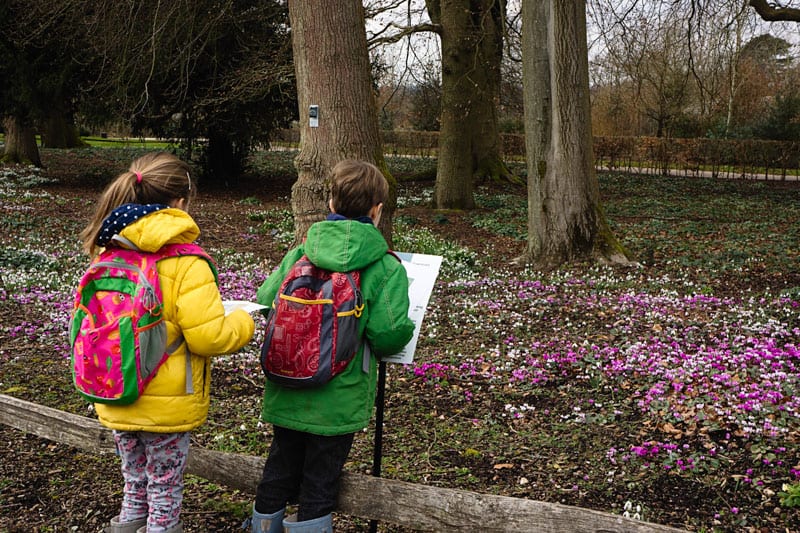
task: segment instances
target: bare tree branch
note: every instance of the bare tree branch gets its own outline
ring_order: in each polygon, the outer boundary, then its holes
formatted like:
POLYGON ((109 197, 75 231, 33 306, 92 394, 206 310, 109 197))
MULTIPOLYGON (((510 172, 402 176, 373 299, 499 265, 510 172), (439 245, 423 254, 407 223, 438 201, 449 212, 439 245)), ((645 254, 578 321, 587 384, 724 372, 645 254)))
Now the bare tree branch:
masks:
POLYGON ((369 48, 386 44, 390 44, 398 42, 404 38, 417 33, 431 32, 437 34, 441 32, 441 26, 438 24, 428 23, 416 25, 408 27, 401 26, 394 23, 388 23, 385 28, 375 35, 379 35, 385 32, 391 27, 399 30, 397 33, 383 37, 374 37, 367 42, 369 48))
POLYGON ((755 9, 755 10, 763 20, 772 22, 777 21, 785 21, 800 22, 800 9, 782 6, 776 2, 769 2, 766 0, 749 0, 749 5, 755 9))
POLYGON ((393 0, 388 2, 384 0, 377 0, 375 1, 366 1, 363 3, 364 7, 364 13, 365 19, 371 19, 375 18, 380 14, 392 12, 408 0, 393 0))

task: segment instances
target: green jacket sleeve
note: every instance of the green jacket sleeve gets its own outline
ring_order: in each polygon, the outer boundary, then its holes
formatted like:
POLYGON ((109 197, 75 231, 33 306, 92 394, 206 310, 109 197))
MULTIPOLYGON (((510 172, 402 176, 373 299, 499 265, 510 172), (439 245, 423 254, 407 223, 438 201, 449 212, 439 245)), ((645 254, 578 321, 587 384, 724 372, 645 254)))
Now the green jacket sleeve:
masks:
POLYGON ((369 318, 365 333, 374 354, 379 357, 388 356, 395 354, 402 350, 411 339, 414 331, 414 324, 409 317, 408 278, 405 270, 395 258, 387 256, 380 262, 383 269, 383 275, 375 292, 372 296, 372 301, 368 302, 369 310, 369 318))

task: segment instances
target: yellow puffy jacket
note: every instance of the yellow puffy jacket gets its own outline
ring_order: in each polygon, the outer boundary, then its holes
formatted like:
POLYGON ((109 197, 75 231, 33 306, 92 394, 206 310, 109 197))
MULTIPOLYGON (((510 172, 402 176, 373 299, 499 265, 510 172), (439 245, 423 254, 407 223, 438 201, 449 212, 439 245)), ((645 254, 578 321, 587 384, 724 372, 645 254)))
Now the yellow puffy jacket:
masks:
MULTIPOLYGON (((226 316, 212 270, 205 259, 195 256, 182 256, 161 260, 158 265, 164 305, 164 315, 167 326, 167 346, 171 345, 182 335, 185 340, 160 368, 141 396, 133 404, 122 406, 95 403, 95 408, 101 423, 108 428, 126 431, 146 431, 164 433, 190 431, 206 422, 209 407, 211 376, 211 356, 235 352, 248 343, 254 333, 254 321, 248 313, 239 309, 226 316)), ((192 218, 180 209, 170 208, 154 212, 137 220, 121 231, 120 235, 144 251, 156 251, 166 244, 192 242, 199 236, 200 230, 192 218)))

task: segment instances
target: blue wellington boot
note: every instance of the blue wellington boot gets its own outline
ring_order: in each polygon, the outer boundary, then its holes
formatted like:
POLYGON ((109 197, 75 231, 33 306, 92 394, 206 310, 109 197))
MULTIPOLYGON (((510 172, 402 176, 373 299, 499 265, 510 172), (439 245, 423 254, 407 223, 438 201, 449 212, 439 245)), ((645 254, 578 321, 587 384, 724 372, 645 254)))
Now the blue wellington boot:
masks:
POLYGON ((256 511, 254 505, 252 515, 243 525, 243 530, 250 526, 250 533, 283 533, 283 521, 285 508, 271 514, 263 514, 256 511))
POLYGON ((296 520, 296 514, 282 521, 283 522, 284 531, 288 533, 333 533, 332 518, 332 514, 328 514, 314 519, 298 522, 296 520))

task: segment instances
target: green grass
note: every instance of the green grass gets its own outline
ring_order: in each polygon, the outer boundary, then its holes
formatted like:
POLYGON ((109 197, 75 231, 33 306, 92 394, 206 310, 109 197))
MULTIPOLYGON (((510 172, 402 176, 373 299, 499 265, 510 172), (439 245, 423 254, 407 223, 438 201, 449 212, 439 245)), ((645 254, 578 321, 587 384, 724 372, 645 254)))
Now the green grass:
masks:
POLYGON ((170 141, 162 140, 139 138, 106 138, 90 136, 80 138, 91 147, 102 148, 140 148, 150 150, 169 150, 175 147, 174 143, 170 141))
MULTIPOLYGON (((708 164, 697 165, 693 163, 668 162, 667 168, 672 171, 684 172, 691 176, 695 171, 704 172, 715 172, 722 176, 742 174, 764 175, 768 171, 771 179, 785 173, 786 176, 796 176, 800 175, 800 169, 793 168, 783 169, 777 167, 751 166, 742 167, 725 164, 718 165, 708 164)), ((614 161, 616 166, 616 170, 629 168, 634 169, 638 168, 659 169, 663 167, 658 161, 648 160, 635 160, 619 159, 614 161)), ((605 170, 611 162, 607 157, 596 161, 596 164, 605 170)))
MULTIPOLYGON (((156 149, 161 149, 166 150, 171 149, 175 146, 174 142, 165 140, 128 137, 123 137, 119 138, 111 137, 106 138, 95 136, 81 136, 81 140, 88 144, 89 146, 99 148, 141 148, 149 150, 156 149)), ((0 143, 5 143, 5 138, 4 133, 0 133, 0 143)), ((41 143, 41 136, 36 135, 37 142, 41 143)))

